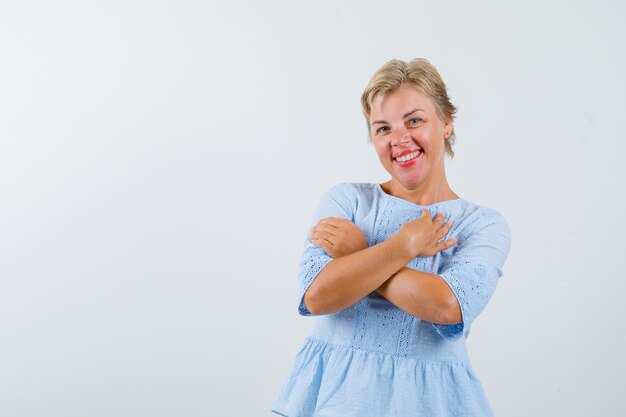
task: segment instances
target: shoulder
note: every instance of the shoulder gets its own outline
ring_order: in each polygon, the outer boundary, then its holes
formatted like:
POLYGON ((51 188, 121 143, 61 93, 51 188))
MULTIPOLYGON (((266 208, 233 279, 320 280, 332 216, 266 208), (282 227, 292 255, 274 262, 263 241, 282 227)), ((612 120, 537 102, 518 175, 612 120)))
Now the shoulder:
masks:
POLYGON ((324 194, 323 199, 328 199, 345 202, 350 201, 355 202, 367 200, 372 200, 376 196, 378 184, 368 183, 349 183, 345 182, 336 185, 327 190, 324 194))
POLYGON ((509 229, 508 223, 503 215, 498 210, 491 208, 477 205, 474 214, 473 219, 473 223, 475 227, 480 228, 492 228, 509 229))
POLYGON ((334 186, 327 190, 322 197, 318 205, 317 218, 334 216, 341 217, 354 221, 358 217, 357 212, 368 211, 368 208, 372 207, 379 196, 377 193, 377 184, 359 183, 342 183, 334 186))
POLYGON ((357 211, 373 199, 373 188, 371 184, 348 183, 342 183, 329 188, 323 195, 320 200, 315 213, 314 222, 325 217, 342 217, 354 221, 357 211))
POLYGON ((355 183, 343 182, 345 183, 340 183, 328 189, 327 193, 347 194, 350 195, 361 194, 365 194, 365 195, 374 193, 378 184, 370 183, 355 183))
POLYGON ((458 225, 462 225, 464 230, 469 233, 474 233, 484 229, 497 229, 510 230, 507 222, 504 216, 498 210, 477 204, 467 200, 463 200, 459 207, 454 220, 458 225))
POLYGON ((459 241, 458 249, 467 248, 472 247, 478 251, 487 253, 496 252, 500 254, 503 262, 509 252, 511 244, 511 230, 503 214, 495 209, 468 202, 465 216, 457 220, 457 234, 459 241))

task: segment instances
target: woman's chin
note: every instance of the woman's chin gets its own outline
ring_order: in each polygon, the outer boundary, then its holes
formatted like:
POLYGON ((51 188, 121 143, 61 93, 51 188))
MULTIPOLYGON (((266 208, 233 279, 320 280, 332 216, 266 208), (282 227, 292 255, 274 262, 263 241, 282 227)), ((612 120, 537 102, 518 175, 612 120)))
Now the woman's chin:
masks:
POLYGON ((420 173, 410 173, 413 174, 408 176, 406 172, 404 175, 392 175, 392 181, 406 189, 413 189, 420 188, 426 181, 425 176, 420 173))

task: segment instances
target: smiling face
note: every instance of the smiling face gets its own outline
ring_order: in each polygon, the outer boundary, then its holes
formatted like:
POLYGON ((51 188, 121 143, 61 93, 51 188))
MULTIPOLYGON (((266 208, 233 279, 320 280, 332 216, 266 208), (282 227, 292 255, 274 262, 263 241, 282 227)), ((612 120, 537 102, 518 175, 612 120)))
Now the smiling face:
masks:
POLYGON ((369 120, 372 141, 382 165, 392 177, 390 188, 401 193, 411 192, 434 193, 441 186, 446 186, 444 157, 445 153, 445 141, 452 131, 452 122, 439 119, 432 98, 421 93, 411 86, 403 84, 400 88, 388 94, 376 97, 372 102, 369 120))

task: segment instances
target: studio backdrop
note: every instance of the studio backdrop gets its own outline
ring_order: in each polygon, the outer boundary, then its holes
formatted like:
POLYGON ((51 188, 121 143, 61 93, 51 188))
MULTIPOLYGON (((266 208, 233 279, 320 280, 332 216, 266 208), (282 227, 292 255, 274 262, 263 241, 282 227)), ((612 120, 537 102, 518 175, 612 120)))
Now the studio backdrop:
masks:
POLYGON ((315 206, 325 190, 341 182, 383 182, 388 180, 369 141, 358 98, 374 71, 390 59, 427 58, 438 68, 457 107, 455 158, 446 162, 449 184, 459 196, 502 212, 511 227, 513 245, 492 301, 475 322, 468 342, 470 357, 496 415, 508 417, 618 415, 622 409, 626 316, 622 309, 625 280, 625 126, 624 4, 618 2, 374 1, 259 2, 177 1, 25 1, 3 1, 0 15, 0 417, 270 416, 270 405, 315 319, 298 316, 297 265, 315 206))

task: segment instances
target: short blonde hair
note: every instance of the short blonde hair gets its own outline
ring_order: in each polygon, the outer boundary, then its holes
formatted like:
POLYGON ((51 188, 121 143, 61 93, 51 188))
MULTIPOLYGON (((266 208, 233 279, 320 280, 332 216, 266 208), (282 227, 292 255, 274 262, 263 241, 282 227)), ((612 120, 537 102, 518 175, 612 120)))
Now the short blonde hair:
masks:
MULTIPOLYGON (((446 86, 436 68, 426 59, 418 58, 407 62, 394 59, 383 65, 373 76, 361 97, 362 108, 368 127, 368 132, 371 139, 371 132, 369 120, 372 102, 377 97, 386 95, 398 89, 404 84, 410 85, 418 91, 432 98, 439 119, 445 122, 453 122, 457 109, 451 102, 448 96, 446 86)), ((450 135, 445 142, 445 152, 453 159, 454 153, 452 147, 456 138, 453 126, 450 135)))

